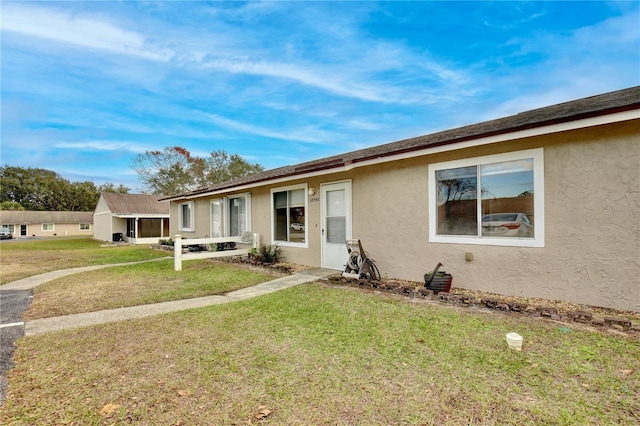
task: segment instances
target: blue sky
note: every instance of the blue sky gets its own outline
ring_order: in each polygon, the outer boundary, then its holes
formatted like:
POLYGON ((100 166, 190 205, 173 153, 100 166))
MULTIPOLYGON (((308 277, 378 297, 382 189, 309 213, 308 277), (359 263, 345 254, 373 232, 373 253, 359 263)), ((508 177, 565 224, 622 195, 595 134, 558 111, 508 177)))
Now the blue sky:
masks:
POLYGON ((1 165, 48 168, 73 181, 124 184, 136 192, 143 188, 130 164, 137 153, 179 145, 202 157, 220 148, 270 169, 460 126, 640 84, 640 2, 359 2, 320 2, 88 1, 1 2, 1 165))

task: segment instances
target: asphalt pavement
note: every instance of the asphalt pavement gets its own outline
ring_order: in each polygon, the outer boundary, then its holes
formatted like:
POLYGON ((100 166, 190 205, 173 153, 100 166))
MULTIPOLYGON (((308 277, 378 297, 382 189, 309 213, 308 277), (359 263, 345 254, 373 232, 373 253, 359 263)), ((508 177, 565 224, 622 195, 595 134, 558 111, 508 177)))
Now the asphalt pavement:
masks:
POLYGON ((14 342, 18 339, 24 336, 24 324, 22 320, 23 313, 27 308, 31 302, 33 295, 32 290, 4 290, 0 288, 0 405, 4 398, 7 383, 6 372, 14 366, 12 358, 15 347, 14 342))

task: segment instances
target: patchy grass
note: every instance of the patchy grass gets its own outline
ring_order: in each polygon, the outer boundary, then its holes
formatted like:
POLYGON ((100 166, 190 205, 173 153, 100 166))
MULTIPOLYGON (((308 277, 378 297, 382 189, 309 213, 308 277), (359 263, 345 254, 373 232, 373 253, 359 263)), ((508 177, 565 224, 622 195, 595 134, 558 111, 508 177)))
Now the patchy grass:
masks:
POLYGON ((85 266, 138 261, 170 256, 170 253, 153 250, 146 246, 120 245, 107 245, 102 242, 88 238, 57 237, 52 239, 3 242, 0 246, 0 264, 2 268, 2 273, 0 277, 0 284, 5 284, 22 278, 56 270, 85 266))
POLYGON ((21 339, 16 354, 16 367, 10 372, 8 396, 0 410, 0 423, 8 425, 109 424, 210 424, 223 425, 256 423, 262 420, 274 425, 357 424, 458 425, 462 424, 513 425, 529 424, 580 425, 637 424, 640 420, 640 348, 636 340, 579 330, 567 334, 551 322, 458 309, 350 289, 308 284, 242 302, 21 339), (505 334, 514 330, 525 337, 522 353, 507 349, 505 334))
POLYGON ((196 260, 183 263, 183 271, 175 271, 173 259, 114 267, 76 274, 49 282, 34 288, 34 299, 24 316, 25 320, 57 316, 154 303, 220 294, 272 280, 274 276, 212 260, 196 260))

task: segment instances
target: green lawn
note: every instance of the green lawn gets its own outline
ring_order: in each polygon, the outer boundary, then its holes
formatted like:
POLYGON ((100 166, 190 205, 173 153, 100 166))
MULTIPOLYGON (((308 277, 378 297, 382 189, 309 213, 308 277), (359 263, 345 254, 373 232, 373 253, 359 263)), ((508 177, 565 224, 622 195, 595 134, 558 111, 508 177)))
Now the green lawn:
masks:
POLYGON ((85 266, 137 261, 172 256, 172 252, 164 252, 150 249, 149 246, 117 245, 108 245, 102 242, 88 238, 57 237, 43 240, 9 241, 0 244, 0 264, 2 271, 0 278, 0 284, 5 284, 22 278, 56 270, 85 266))
POLYGON ((213 260, 196 260, 184 262, 182 271, 175 271, 173 259, 168 259, 110 268, 76 274, 55 280, 34 288, 34 300, 25 315, 25 320, 65 315, 175 300, 221 294, 275 279, 274 275, 241 268, 231 264, 213 260))
MULTIPOLYGON (((0 409, 0 425, 231 425, 265 423, 275 425, 471 425, 635 425, 640 423, 640 342, 633 338, 535 318, 444 306, 436 303, 354 288, 311 283, 245 301, 146 318, 23 338, 16 343, 15 368, 10 371, 7 397, 0 409), (522 353, 508 349, 504 335, 513 330, 525 337, 522 353)), ((273 277, 215 261, 188 261, 183 272, 174 272, 171 259, 141 264, 115 267, 71 276, 38 287, 28 318, 222 293, 273 277)), ((60 239, 1 244, 3 282, 59 268, 151 259, 167 254, 133 246, 107 247, 88 239, 60 239)))
POLYGON ((638 424, 640 418, 640 349, 638 340, 574 328, 570 333, 551 321, 447 307, 432 303, 323 284, 307 284, 246 301, 154 317, 22 339, 16 354, 17 366, 11 371, 8 397, 0 411, 0 423, 10 425, 110 424, 169 425, 232 425, 257 423, 261 418, 272 425, 367 425, 389 424, 426 425, 591 425, 638 424), (513 330, 524 336, 523 352, 508 350, 504 335, 513 330))

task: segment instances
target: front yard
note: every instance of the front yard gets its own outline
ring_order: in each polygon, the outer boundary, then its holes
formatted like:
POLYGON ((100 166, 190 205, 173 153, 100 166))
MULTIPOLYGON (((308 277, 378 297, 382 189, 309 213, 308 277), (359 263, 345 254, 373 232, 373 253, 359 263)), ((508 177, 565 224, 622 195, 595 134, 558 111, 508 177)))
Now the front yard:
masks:
MULTIPOLYGON (((230 425, 263 423, 277 425, 356 425, 391 424, 424 425, 591 425, 638 424, 640 420, 640 342, 636 339, 535 318, 446 306, 420 299, 317 282, 240 302, 20 339, 14 358, 17 366, 10 371, 7 397, 0 409, 1 425, 127 425, 230 425), (514 331, 525 337, 522 352, 508 349, 504 334, 514 331)), ((235 272, 214 284, 220 271, 215 264, 188 262, 184 271, 173 276, 163 260, 132 267, 109 268, 65 279, 71 283, 57 282, 39 291, 28 315, 34 316, 68 303, 56 292, 76 292, 96 286, 95 296, 67 304, 76 310, 94 303, 127 303, 127 294, 165 294, 172 289, 189 289, 178 298, 195 294, 201 284, 209 291, 228 291, 222 286, 247 270, 224 264, 235 272), (126 282, 143 291, 128 293, 126 282)))
POLYGON ((237 267, 223 262, 212 260, 197 260, 185 262, 182 271, 175 271, 173 259, 167 259, 76 274, 41 285, 34 289, 34 300, 25 315, 25 320, 58 316, 109 309, 221 294, 274 279, 274 275, 237 267))
POLYGON ((474 312, 320 284, 312 283, 247 301, 144 319, 21 339, 16 356, 17 366, 11 372, 8 396, 0 412, 0 422, 9 425, 53 424, 133 424, 151 425, 250 424, 263 418, 277 425, 342 424, 415 424, 420 425, 521 424, 637 424, 640 419, 640 349, 636 340, 576 329, 567 333, 551 322, 474 312), (525 339, 523 352, 508 350, 504 336, 509 331, 518 331, 525 339))
POLYGON ((79 237, 58 237, 45 240, 3 241, 0 247, 0 263, 2 267, 2 274, 0 274, 0 285, 27 277, 56 270, 85 266, 139 261, 165 257, 170 254, 164 252, 151 250, 145 246, 118 245, 106 244, 89 238, 79 237))

